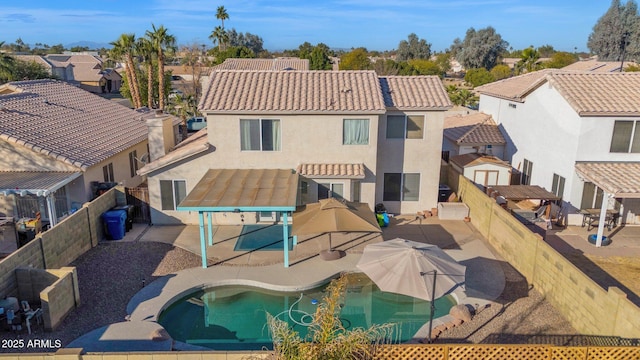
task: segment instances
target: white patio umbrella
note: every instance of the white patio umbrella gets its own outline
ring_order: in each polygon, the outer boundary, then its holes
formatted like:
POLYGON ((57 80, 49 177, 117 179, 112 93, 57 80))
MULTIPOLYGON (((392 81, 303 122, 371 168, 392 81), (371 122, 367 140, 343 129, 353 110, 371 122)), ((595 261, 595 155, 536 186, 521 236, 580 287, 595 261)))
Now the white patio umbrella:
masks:
POLYGON ((431 326, 435 309, 434 300, 445 295, 464 283, 466 267, 458 263, 437 246, 397 238, 389 241, 367 245, 357 266, 361 270, 383 291, 401 294, 426 300, 431 301, 431 312, 429 328, 429 341, 431 338, 431 326))

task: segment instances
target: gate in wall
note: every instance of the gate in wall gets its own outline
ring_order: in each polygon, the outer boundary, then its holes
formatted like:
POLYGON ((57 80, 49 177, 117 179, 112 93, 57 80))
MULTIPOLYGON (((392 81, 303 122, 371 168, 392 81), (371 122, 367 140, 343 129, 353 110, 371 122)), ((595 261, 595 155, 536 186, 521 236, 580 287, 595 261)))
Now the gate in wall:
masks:
POLYGON ((151 221, 150 212, 149 195, 149 191, 148 187, 136 187, 134 188, 125 188, 127 201, 127 204, 134 206, 133 217, 133 221, 137 223, 144 223, 149 224, 151 221))

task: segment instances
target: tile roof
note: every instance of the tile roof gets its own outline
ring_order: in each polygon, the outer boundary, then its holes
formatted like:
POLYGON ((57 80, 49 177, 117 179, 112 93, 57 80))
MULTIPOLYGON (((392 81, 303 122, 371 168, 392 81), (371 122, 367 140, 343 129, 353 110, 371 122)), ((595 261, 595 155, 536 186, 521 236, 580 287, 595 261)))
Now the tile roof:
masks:
MULTIPOLYGON (((575 62, 562 68, 562 70, 584 71, 599 72, 613 72, 620 71, 621 63, 620 61, 599 61, 595 59, 589 59, 575 62)), ((624 68, 633 65, 637 65, 633 62, 624 62, 624 68)))
POLYGON ((219 70, 249 70, 270 71, 293 70, 309 70, 309 60, 292 57, 279 57, 281 58, 269 59, 257 59, 235 58, 227 58, 222 64, 215 66, 212 70, 216 71, 219 70))
POLYGON ((199 109, 204 112, 270 113, 385 113, 385 107, 378 79, 374 71, 254 71, 223 70, 213 72, 200 100, 199 109))
POLYGON ((44 57, 37 55, 14 55, 15 58, 22 61, 29 62, 35 62, 44 66, 50 73, 53 66, 50 62, 47 61, 44 57))
POLYGON ((142 114, 61 81, 47 79, 7 83, 0 88, 0 139, 18 144, 52 157, 79 168, 85 169, 109 158, 145 140, 148 131, 142 114))
POLYGON ((386 107, 404 110, 445 110, 451 108, 452 104, 442 82, 438 76, 387 76, 385 77, 380 77, 380 84, 386 107))
POLYGON ((546 69, 484 85, 476 88, 482 94, 510 100, 522 102, 527 95, 541 85, 547 82, 561 94, 580 116, 640 116, 640 72, 576 72, 553 69, 546 69))
POLYGON ((176 146, 168 153, 161 157, 147 164, 138 170, 137 173, 142 176, 161 168, 205 151, 210 148, 210 144, 208 141, 207 128, 205 128, 192 135, 176 146))
POLYGON ((365 176, 365 167, 363 163, 355 164, 333 164, 312 163, 308 164, 299 164, 296 170, 299 174, 311 178, 346 178, 363 179, 365 176))
POLYGON ((443 136, 459 144, 506 144, 506 140, 498 127, 490 115, 482 113, 477 113, 469 115, 456 115, 445 118, 443 136))
POLYGON ((461 167, 470 166, 489 163, 500 166, 504 167, 511 168, 511 165, 504 161, 494 156, 478 154, 476 153, 470 153, 466 154, 458 155, 450 157, 450 162, 451 162, 461 167))
POLYGON ((299 176, 295 171, 286 169, 209 169, 201 179, 178 206, 178 210, 194 210, 231 211, 238 209, 245 211, 266 210, 270 208, 289 208, 295 211, 299 176))
POLYGON ((608 193, 620 198, 640 198, 640 162, 578 162, 575 166, 576 172, 587 180, 593 183, 608 193))
POLYGON ((636 72, 608 73, 588 72, 586 73, 555 73, 548 76, 549 83, 561 94, 580 116, 640 116, 640 73, 636 72))
POLYGON ((44 172, 34 171, 0 171, 0 193, 18 193, 23 190, 36 195, 38 191, 54 191, 58 189, 60 184, 63 184, 79 176, 81 173, 73 172, 62 172, 48 171, 44 172))
POLYGON ((482 94, 519 102, 523 102, 525 96, 535 89, 538 85, 542 83, 547 75, 562 70, 552 69, 545 69, 505 79, 483 85, 474 89, 482 94))

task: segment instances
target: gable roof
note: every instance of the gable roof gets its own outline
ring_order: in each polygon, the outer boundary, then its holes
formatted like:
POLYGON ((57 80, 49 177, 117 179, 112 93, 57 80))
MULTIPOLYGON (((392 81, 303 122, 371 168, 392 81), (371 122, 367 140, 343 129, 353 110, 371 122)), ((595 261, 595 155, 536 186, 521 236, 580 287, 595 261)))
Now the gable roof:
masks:
POLYGON ((522 102, 527 95, 544 83, 548 83, 557 90, 580 116, 640 116, 640 73, 634 72, 571 72, 560 70, 546 69, 484 85, 476 89, 482 94, 515 101, 522 102))
POLYGON ((518 102, 523 102, 525 96, 529 94, 539 84, 544 81, 545 77, 549 74, 563 70, 551 69, 544 69, 542 70, 536 71, 509 78, 486 84, 475 88, 481 94, 518 102))
POLYGON ((403 110, 445 110, 451 107, 451 103, 442 83, 437 76, 393 76, 377 78, 375 71, 259 71, 222 70, 212 72, 211 79, 204 91, 199 106, 202 111, 256 113, 266 114, 275 113, 384 113, 387 108, 403 110))
POLYGON ((445 110, 452 107, 450 99, 439 77, 435 76, 388 76, 384 77, 380 77, 380 85, 386 107, 402 110, 445 110))
POLYGON ((27 147, 32 150, 55 158, 66 163, 84 170, 119 153, 145 140, 148 132, 142 114, 61 81, 47 79, 7 83, 0 87, 0 139, 27 147))
POLYGON ((268 59, 229 58, 225 59, 223 63, 211 68, 215 71, 222 70, 257 70, 264 71, 301 70, 309 70, 309 60, 292 57, 278 57, 280 58, 268 59))
POLYGON ((271 114, 280 113, 384 113, 385 107, 377 76, 374 71, 256 71, 223 70, 213 72, 200 100, 199 109, 204 112, 249 113, 271 114))
POLYGON ((445 118, 443 136, 459 144, 506 144, 506 140, 496 124, 490 115, 479 112, 474 114, 466 115, 456 115, 445 118))

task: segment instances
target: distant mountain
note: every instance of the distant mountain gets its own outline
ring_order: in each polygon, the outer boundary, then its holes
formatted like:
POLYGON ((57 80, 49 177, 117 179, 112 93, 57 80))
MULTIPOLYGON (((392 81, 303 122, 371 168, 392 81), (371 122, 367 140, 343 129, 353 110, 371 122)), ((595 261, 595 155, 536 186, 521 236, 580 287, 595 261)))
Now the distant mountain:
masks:
POLYGON ((105 48, 110 49, 112 46, 108 43, 101 43, 89 41, 77 41, 79 42, 70 43, 65 45, 65 49, 70 49, 74 47, 87 47, 91 50, 96 50, 101 48, 105 48))

